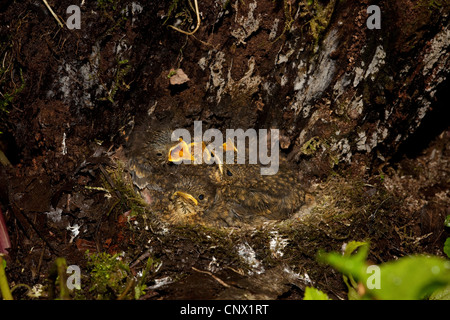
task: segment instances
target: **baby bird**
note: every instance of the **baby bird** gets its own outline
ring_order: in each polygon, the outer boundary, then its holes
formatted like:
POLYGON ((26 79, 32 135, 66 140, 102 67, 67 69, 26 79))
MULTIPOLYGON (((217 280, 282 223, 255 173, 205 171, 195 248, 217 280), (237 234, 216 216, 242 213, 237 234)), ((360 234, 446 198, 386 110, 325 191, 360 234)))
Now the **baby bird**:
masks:
MULTIPOLYGON (((187 157, 193 161, 192 147, 194 143, 181 141, 172 141, 171 136, 173 131, 164 127, 161 130, 154 126, 146 126, 135 130, 130 138, 126 151, 128 159, 128 167, 134 184, 138 187, 146 202, 150 204, 155 212, 161 213, 161 217, 165 220, 175 224, 186 223, 193 223, 229 227, 271 220, 288 219, 304 202, 304 193, 293 169, 286 160, 280 159, 278 173, 271 175, 261 175, 262 164, 232 164, 222 163, 209 165, 205 163, 199 164, 174 164, 173 159, 187 157)), ((234 153, 238 150, 230 141, 223 145, 223 151, 234 153)))
POLYGON ((198 175, 190 175, 189 174, 180 176, 178 180, 174 185, 174 192, 169 195, 168 215, 167 213, 164 218, 172 223, 178 224, 183 223, 209 224, 210 220, 205 216, 205 212, 211 208, 214 204, 215 194, 215 187, 205 177, 198 175))
POLYGON ((241 164, 235 164, 229 165, 225 164, 223 168, 223 174, 219 175, 215 174, 212 180, 216 186, 217 192, 214 207, 209 215, 220 216, 225 225, 231 226, 246 223, 253 223, 257 221, 274 220, 281 220, 289 218, 297 210, 303 205, 305 193, 302 189, 294 171, 286 164, 280 165, 278 172, 273 175, 261 175, 260 171, 261 165, 241 164))
POLYGON ((126 155, 129 160, 128 165, 134 183, 139 189, 143 189, 152 183, 156 175, 168 170, 169 163, 168 158, 169 150, 179 142, 171 140, 172 130, 156 130, 148 128, 145 129, 137 128, 130 137, 126 151, 126 155))

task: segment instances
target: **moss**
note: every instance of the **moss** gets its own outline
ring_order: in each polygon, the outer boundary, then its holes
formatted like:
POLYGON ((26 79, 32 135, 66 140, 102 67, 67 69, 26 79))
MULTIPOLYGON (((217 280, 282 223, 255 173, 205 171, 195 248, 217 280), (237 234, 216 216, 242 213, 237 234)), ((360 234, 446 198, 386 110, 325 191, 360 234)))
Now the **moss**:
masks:
POLYGON ((291 29, 292 25, 295 21, 293 17, 293 12, 295 12, 295 8, 292 6, 296 3, 295 2, 287 0, 283 0, 283 6, 285 22, 284 28, 282 32, 273 42, 274 43, 278 41, 283 35, 291 29))
POLYGON ((322 5, 319 1, 307 0, 308 9, 312 15, 312 19, 308 22, 310 26, 312 35, 315 41, 314 47, 317 47, 323 36, 330 22, 335 8, 338 1, 334 0, 329 1, 327 5, 322 5))
MULTIPOLYGON (((26 85, 24 78, 23 79, 22 69, 20 69, 20 78, 21 82, 20 86, 14 86, 14 88, 10 91, 12 92, 6 92, 2 94, 2 98, 0 101, 0 112, 4 112, 9 113, 8 108, 12 103, 16 96, 25 88, 25 83, 26 85)), ((7 71, 7 70, 2 69, 1 71, 0 69, 0 78, 3 74, 3 73, 7 71)))
POLYGON ((173 76, 177 74, 177 71, 175 70, 171 70, 167 76, 168 80, 169 79, 173 76))
POLYGON ((129 72, 131 68, 128 60, 124 59, 117 62, 116 70, 115 70, 113 83, 111 84, 111 88, 108 90, 105 85, 103 85, 108 94, 106 97, 99 100, 107 100, 114 104, 114 98, 116 94, 119 90, 126 91, 130 89, 130 85, 125 82, 125 77, 129 72))
POLYGON ((120 0, 98 0, 97 3, 98 8, 102 9, 103 10, 116 10, 118 7, 120 0))
POLYGON ((106 170, 105 174, 109 176, 103 176, 102 180, 102 184, 105 190, 107 190, 110 194, 116 198, 116 200, 113 205, 108 211, 109 216, 112 212, 115 216, 124 212, 130 210, 130 216, 133 217, 143 215, 148 211, 146 202, 144 200, 134 189, 133 183, 125 170, 124 165, 121 161, 116 162, 117 167, 106 170))
POLYGON ((121 295, 125 289, 127 284, 127 279, 132 279, 132 274, 127 263, 124 262, 119 254, 110 255, 110 254, 104 252, 96 253, 90 255, 87 251, 88 258, 87 267, 89 271, 89 291, 93 293, 97 299, 115 299, 121 295))
POLYGON ((310 139, 302 145, 301 149, 301 153, 305 155, 313 155, 318 149, 322 143, 322 139, 316 136, 310 139))
POLYGON ((437 9, 441 9, 443 7, 450 5, 450 1, 448 0, 420 0, 417 5, 426 7, 431 10, 437 9))
POLYGON ((9 112, 11 106, 18 95, 22 92, 26 85, 21 68, 18 71, 20 83, 16 83, 13 78, 16 78, 16 82, 18 79, 13 74, 17 74, 17 70, 14 65, 12 57, 12 41, 13 40, 9 39, 0 45, 0 56, 4 60, 0 66, 0 134, 1 134, 6 122, 6 117, 9 112))
POLYGON ((170 6, 169 7, 167 14, 167 18, 165 20, 163 24, 166 24, 169 19, 173 17, 176 13, 180 0, 173 0, 170 6))
POLYGON ((127 4, 120 0, 97 0, 97 7, 101 12, 101 14, 113 23, 113 26, 108 29, 105 34, 112 34, 116 29, 124 27, 126 22, 128 19, 125 14, 126 14, 126 10, 122 7, 122 5, 126 6, 127 4))

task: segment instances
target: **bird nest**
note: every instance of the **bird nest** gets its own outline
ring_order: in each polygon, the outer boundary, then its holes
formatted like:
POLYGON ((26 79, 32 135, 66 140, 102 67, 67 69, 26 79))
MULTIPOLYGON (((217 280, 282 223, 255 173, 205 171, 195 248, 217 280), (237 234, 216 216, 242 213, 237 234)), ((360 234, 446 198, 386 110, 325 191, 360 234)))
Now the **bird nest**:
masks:
MULTIPOLYGON (((104 187, 129 208, 126 215, 127 227, 122 236, 124 250, 135 265, 144 264, 144 258, 151 256, 161 261, 162 266, 155 275, 155 280, 167 281, 163 287, 175 298, 192 297, 192 291, 181 290, 180 286, 194 290, 199 279, 212 281, 211 293, 203 287, 197 298, 247 298, 272 299, 302 291, 306 286, 313 285, 319 288, 332 283, 334 290, 343 286, 329 266, 322 265, 315 260, 319 250, 340 250, 343 244, 352 240, 381 239, 403 243, 403 233, 399 236, 398 226, 404 224, 402 216, 398 214, 399 202, 381 186, 367 183, 361 179, 351 179, 337 175, 331 176, 325 181, 319 181, 308 188, 303 205, 292 216, 282 220, 268 220, 258 223, 229 226, 201 223, 194 219, 175 222, 166 216, 171 212, 169 195, 168 207, 151 206, 133 182, 132 175, 124 162, 124 158, 119 156, 108 170, 109 181, 104 180, 104 187)), ((123 207, 117 206, 109 211, 114 215, 123 216, 123 207)))

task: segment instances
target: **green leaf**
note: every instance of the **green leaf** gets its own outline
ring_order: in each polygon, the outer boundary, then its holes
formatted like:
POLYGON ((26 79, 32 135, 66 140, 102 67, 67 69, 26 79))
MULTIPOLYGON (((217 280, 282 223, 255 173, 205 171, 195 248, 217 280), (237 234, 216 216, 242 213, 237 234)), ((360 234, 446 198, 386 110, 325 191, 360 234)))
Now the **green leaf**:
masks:
MULTIPOLYGON (((352 247, 353 251, 359 248, 358 252, 352 255, 342 255, 336 252, 324 253, 320 252, 318 256, 318 260, 329 264, 345 275, 353 277, 357 280, 364 278, 366 267, 366 260, 368 253, 368 246, 366 243, 357 247, 351 243, 352 247)), ((347 251, 350 252, 350 249, 347 251)))
POLYGON ((344 252, 344 256, 349 256, 353 253, 360 247, 365 246, 365 245, 368 246, 368 244, 367 242, 351 241, 346 245, 344 252))
POLYGON ((325 253, 319 253, 318 260, 329 264, 335 268, 343 274, 343 279, 348 289, 348 298, 351 300, 357 300, 361 299, 356 289, 358 280, 364 278, 366 268, 366 260, 368 252, 368 245, 365 243, 350 242, 347 246, 343 256, 337 252, 325 253), (359 248, 356 254, 350 255, 353 252, 359 248))
POLYGON ((348 300, 361 300, 362 298, 358 293, 356 289, 353 287, 349 287, 348 294, 348 300))
POLYGON ((408 256, 380 265, 380 289, 372 289, 368 291, 379 299, 390 300, 413 300, 424 299, 433 292, 450 284, 450 261, 439 257, 417 256, 408 256))
POLYGON ((326 293, 322 292, 322 291, 312 287, 306 287, 305 291, 304 300, 330 300, 326 293))
POLYGON ((450 285, 446 287, 445 288, 436 290, 430 297, 429 300, 450 300, 450 285))
MULTIPOLYGON (((364 243, 350 242, 347 247, 343 255, 336 252, 326 253, 320 252, 318 256, 318 260, 329 264, 343 274, 344 281, 348 288, 348 299, 372 298, 388 300, 416 300, 426 298, 436 291, 450 285, 450 261, 441 257, 433 256, 425 256, 421 255, 405 257, 379 265, 379 269, 368 269, 366 260, 368 252, 368 245, 364 243), (367 289, 365 297, 360 297, 357 292, 356 287, 358 282, 364 285, 367 289), (380 285, 373 288, 373 283, 377 283, 380 285), (354 255, 350 253, 357 251, 354 255)), ((439 290, 434 296, 444 297, 448 297, 447 293, 439 290)), ((450 240, 448 240, 447 246, 444 250, 449 250, 450 240)))
POLYGON ((448 257, 450 258, 450 237, 448 238, 447 238, 444 244, 444 248, 443 250, 444 252, 447 256, 448 257))

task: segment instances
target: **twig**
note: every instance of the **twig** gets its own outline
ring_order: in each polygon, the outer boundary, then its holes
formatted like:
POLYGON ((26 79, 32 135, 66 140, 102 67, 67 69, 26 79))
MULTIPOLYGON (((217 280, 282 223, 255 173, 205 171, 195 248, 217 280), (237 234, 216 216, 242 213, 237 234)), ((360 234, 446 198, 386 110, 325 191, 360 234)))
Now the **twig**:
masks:
POLYGON ((24 287, 27 289, 27 296, 31 291, 32 293, 32 289, 29 285, 25 284, 21 284, 23 283, 15 285, 12 289, 11 287, 11 293, 15 291, 15 290, 19 288, 24 287))
POLYGON ((225 268, 229 269, 234 272, 242 276, 246 275, 245 274, 243 270, 241 269, 237 270, 231 267, 227 266, 225 268))
POLYGON ((193 270, 198 272, 210 275, 212 277, 218 282, 225 287, 228 288, 231 286, 229 285, 219 278, 213 274, 211 272, 207 271, 200 270, 194 267, 192 267, 193 270))
POLYGON ((46 245, 44 241, 43 243, 43 247, 41 253, 36 270, 36 274, 34 278, 38 278, 39 276, 40 270, 42 263, 46 248, 46 245))
POLYGON ((126 296, 130 290, 134 286, 135 282, 135 279, 130 279, 132 280, 129 280, 127 285, 123 292, 120 295, 117 299, 118 300, 122 300, 126 298, 126 296))
POLYGON ((193 38, 198 41, 202 44, 206 46, 211 47, 216 50, 218 50, 218 47, 208 43, 204 41, 197 38, 196 36, 192 35, 193 38))
POLYGON ((62 29, 63 27, 64 29, 64 24, 62 23, 58 17, 51 8, 49 4, 48 4, 46 0, 42 0, 47 7, 50 12, 56 20, 62 29))
POLYGON ((118 199, 122 199, 122 196, 119 190, 117 190, 117 189, 114 182, 113 181, 104 167, 100 164, 99 167, 100 170, 103 175, 107 181, 114 190, 115 193, 118 199))
POLYGON ((187 32, 176 27, 172 25, 170 25, 168 26, 172 28, 175 30, 187 35, 193 35, 198 29, 200 25, 200 17, 199 13, 198 4, 197 0, 194 0, 196 16, 197 18, 197 24, 195 29, 191 32, 187 32))
POLYGON ((149 249, 148 251, 147 251, 136 259, 136 261, 131 264, 130 267, 132 269, 138 265, 136 264, 138 264, 146 258, 150 257, 151 253, 149 249))

